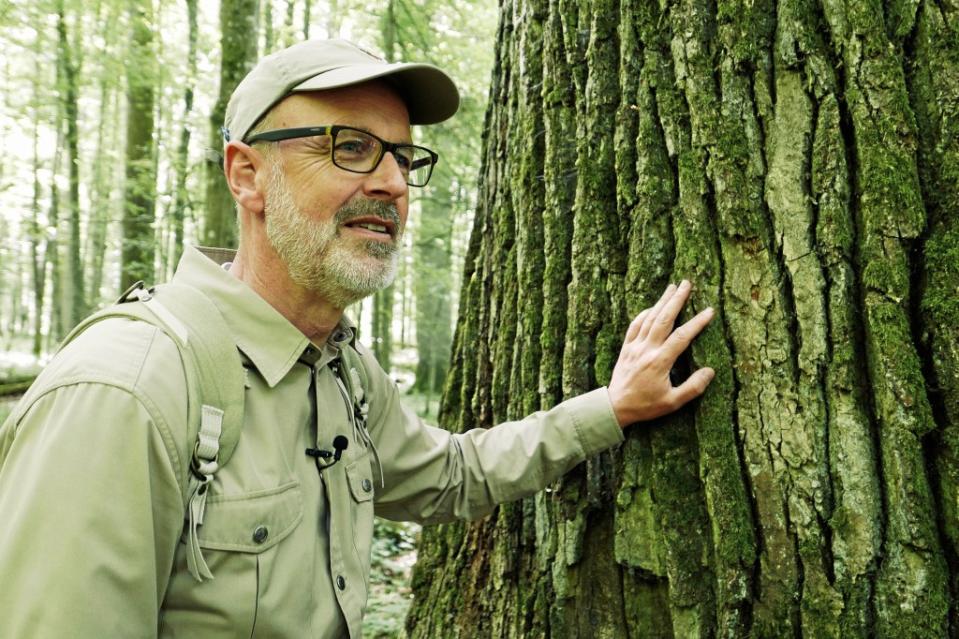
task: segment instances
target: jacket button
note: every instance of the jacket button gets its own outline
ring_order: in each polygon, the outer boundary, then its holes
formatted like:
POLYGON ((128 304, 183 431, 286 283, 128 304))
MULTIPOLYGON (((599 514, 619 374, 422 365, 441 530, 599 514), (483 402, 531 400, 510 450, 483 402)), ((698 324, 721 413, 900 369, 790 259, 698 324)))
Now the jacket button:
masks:
POLYGON ((336 582, 337 586, 341 591, 346 589, 346 582, 345 578, 341 575, 336 576, 336 582))
POLYGON ((372 489, 372 482, 368 479, 364 478, 361 483, 361 486, 364 492, 370 492, 372 489))
POLYGON ((268 538, 269 532, 266 526, 261 525, 255 528, 253 532, 252 538, 255 543, 259 544, 264 542, 268 538))

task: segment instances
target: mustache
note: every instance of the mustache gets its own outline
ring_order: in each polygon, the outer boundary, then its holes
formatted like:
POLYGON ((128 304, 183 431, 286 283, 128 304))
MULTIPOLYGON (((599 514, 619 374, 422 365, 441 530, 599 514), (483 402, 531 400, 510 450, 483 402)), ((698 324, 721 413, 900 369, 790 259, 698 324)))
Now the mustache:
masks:
POLYGON ((374 199, 362 198, 347 203, 338 210, 334 217, 334 222, 338 227, 354 219, 370 216, 374 216, 382 219, 391 222, 399 234, 400 228, 400 218, 395 204, 374 199))

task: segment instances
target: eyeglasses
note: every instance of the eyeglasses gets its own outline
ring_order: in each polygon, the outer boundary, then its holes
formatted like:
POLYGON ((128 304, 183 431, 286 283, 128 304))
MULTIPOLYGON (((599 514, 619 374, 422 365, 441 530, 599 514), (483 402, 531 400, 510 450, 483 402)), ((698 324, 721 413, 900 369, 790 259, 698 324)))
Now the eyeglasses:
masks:
POLYGON ((345 126, 335 126, 309 127, 274 130, 256 134, 245 140, 248 145, 262 140, 273 142, 297 138, 322 138, 329 135, 329 142, 323 138, 316 141, 316 146, 324 152, 329 152, 334 165, 344 170, 356 173, 373 173, 387 152, 392 153, 409 186, 424 187, 429 180, 434 166, 438 159, 438 155, 430 149, 416 145, 388 142, 368 132, 345 126))

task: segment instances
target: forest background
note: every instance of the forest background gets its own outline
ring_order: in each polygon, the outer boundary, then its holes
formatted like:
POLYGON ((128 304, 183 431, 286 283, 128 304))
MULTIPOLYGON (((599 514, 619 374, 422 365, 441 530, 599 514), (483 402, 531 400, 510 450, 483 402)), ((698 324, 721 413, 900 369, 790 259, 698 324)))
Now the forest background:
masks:
MULTIPOLYGON (((347 311, 360 324, 360 335, 422 415, 433 419, 448 365, 463 260, 475 202, 483 122, 494 49, 496 6, 492 0, 187 0, 1 0, 0 5, 0 279, 0 420, 72 326, 90 311, 109 303, 132 281, 161 282, 171 276, 185 244, 235 246, 235 215, 220 169, 222 115, 231 90, 260 56, 309 38, 344 37, 392 61, 432 62, 455 78, 463 100, 456 118, 444 124, 414 130, 414 140, 439 152, 441 158, 427 189, 411 189, 411 211, 400 272, 393 286, 347 311)), ((417 527, 377 521, 372 602, 365 626, 369 637, 398 634, 409 598, 407 585, 417 527)))
MULTIPOLYGON (((713 305, 717 316, 673 372, 711 365, 718 374, 704 397, 677 414, 628 431, 625 444, 591 459, 543 491, 471 524, 447 524, 422 530, 406 629, 411 637, 959 637, 959 133, 959 3, 951 0, 500 0, 498 6, 432 1, 366 5, 225 1, 218 8, 193 2, 0 3, 2 34, 1 155, 0 337, 8 350, 43 356, 75 320, 130 282, 169 276, 183 241, 229 246, 235 226, 214 158, 225 95, 260 53, 295 39, 340 32, 393 59, 433 60, 450 70, 465 92, 464 110, 450 124, 418 131, 416 139, 441 151, 440 173, 415 202, 408 257, 397 285, 353 311, 378 358, 431 415, 445 374, 439 424, 454 431, 486 427, 545 408, 607 382, 631 316, 650 305, 669 281, 693 280, 690 311, 713 305)), ((409 547, 408 531, 391 530, 392 547, 409 547)), ((391 608, 374 594, 368 621, 391 608)))

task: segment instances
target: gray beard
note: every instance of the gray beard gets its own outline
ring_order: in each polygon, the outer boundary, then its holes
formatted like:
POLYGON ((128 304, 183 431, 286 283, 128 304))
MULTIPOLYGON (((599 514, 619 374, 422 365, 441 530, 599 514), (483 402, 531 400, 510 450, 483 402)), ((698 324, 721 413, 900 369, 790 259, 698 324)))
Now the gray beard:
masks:
POLYGON ((372 199, 354 199, 339 209, 331 220, 311 220, 297 208, 280 167, 271 161, 271 173, 266 188, 266 234, 272 246, 286 266, 293 282, 315 293, 334 306, 341 309, 390 285, 396 276, 399 256, 399 240, 402 235, 399 216, 394 204, 372 199), (351 219, 370 215, 393 221, 398 232, 392 243, 342 237, 339 229, 351 219))

